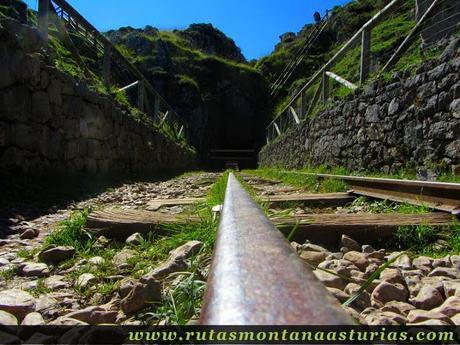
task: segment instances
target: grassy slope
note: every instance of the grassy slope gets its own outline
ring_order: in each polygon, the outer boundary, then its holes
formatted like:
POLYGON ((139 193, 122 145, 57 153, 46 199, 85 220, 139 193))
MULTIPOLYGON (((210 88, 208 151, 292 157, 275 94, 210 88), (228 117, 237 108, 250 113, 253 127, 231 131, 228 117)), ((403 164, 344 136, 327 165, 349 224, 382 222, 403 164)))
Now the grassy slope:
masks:
MULTIPOLYGON (((293 94, 302 85, 325 63, 339 50, 352 35, 384 5, 384 1, 377 1, 364 0, 357 2, 353 2, 343 7, 334 9, 335 21, 318 41, 327 41, 319 44, 318 48, 314 49, 311 55, 306 57, 284 89, 278 96, 275 114, 282 109, 289 99, 288 94, 293 94)), ((408 2, 376 27, 372 32, 371 50, 374 64, 376 68, 370 79, 377 77, 377 71, 388 59, 409 32, 415 23, 413 3, 408 2)), ((268 77, 270 73, 281 71, 293 58, 297 48, 304 40, 306 33, 302 31, 293 42, 286 44, 281 43, 272 54, 259 60, 256 66, 268 77)), ((421 51, 419 40, 414 42, 412 46, 397 64, 383 77, 387 77, 394 71, 406 70, 413 71, 423 61, 436 57, 439 52, 435 50, 421 51)), ((347 53, 332 69, 332 71, 350 81, 357 83, 359 79, 360 46, 358 45, 347 53)), ((346 96, 351 90, 331 81, 332 90, 331 94, 341 97, 346 96)), ((311 97, 316 87, 312 87, 307 95, 311 97)))

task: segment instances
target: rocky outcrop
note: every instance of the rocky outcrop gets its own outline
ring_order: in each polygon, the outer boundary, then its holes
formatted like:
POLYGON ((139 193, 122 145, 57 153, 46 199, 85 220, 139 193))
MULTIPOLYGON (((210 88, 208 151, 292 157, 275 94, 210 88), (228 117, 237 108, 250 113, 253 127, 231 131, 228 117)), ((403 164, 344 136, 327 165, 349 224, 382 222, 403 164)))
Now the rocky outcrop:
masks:
POLYGON ((455 170, 460 163, 460 82, 459 78, 460 64, 460 39, 456 38, 452 40, 438 60, 426 62, 419 67, 415 75, 411 75, 407 72, 397 72, 390 81, 377 80, 341 101, 335 101, 334 105, 298 126, 294 126, 284 134, 262 149, 260 156, 260 164, 265 167, 278 166, 293 168, 322 165, 331 166, 344 166, 351 170, 370 170, 387 172, 395 172, 403 168, 429 167, 443 170, 452 166, 455 170))
POLYGON ((194 153, 191 149, 177 143, 146 122, 133 117, 128 109, 122 108, 112 97, 104 96, 89 90, 86 84, 55 68, 41 52, 42 42, 36 29, 7 17, 0 22, 0 168, 3 173, 21 172, 26 174, 53 173, 64 175, 79 174, 119 175, 144 174, 161 170, 178 170, 192 165, 194 161, 194 153))

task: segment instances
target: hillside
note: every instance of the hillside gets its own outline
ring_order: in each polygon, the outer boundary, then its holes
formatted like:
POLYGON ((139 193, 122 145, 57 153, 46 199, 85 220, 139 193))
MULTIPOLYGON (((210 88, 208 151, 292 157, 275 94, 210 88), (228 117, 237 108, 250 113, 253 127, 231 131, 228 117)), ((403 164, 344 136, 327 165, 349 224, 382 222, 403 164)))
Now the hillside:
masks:
MULTIPOLYGON (((342 7, 335 7, 330 14, 330 22, 308 54, 302 61, 291 77, 278 94, 276 100, 279 110, 287 100, 287 96, 295 93, 307 80, 339 50, 341 46, 377 12, 389 2, 382 0, 361 0, 352 2, 342 7)), ((407 2, 386 19, 372 31, 372 61, 371 71, 377 71, 390 56, 415 24, 415 12, 413 2, 407 2)), ((275 81, 276 77, 297 55, 298 50, 313 29, 313 24, 307 24, 299 33, 288 33, 281 36, 280 41, 271 54, 257 61, 256 68, 271 82, 275 81)), ((359 74, 359 66, 360 46, 353 49, 334 67, 333 71, 343 77, 351 81, 357 81, 359 74)), ((433 52, 429 50, 421 51, 420 46, 420 41, 416 41, 411 49, 393 69, 400 70, 415 67, 425 60, 431 57, 433 52)), ((343 95, 347 93, 347 89, 343 89, 338 92, 343 95)), ((340 88, 336 84, 334 88, 340 88)))

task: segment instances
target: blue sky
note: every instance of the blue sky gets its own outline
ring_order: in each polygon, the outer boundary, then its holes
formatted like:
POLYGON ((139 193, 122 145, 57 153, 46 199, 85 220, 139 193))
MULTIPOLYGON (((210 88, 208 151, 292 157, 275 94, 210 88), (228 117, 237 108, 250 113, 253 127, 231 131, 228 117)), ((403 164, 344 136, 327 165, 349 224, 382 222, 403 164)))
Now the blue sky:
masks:
MULTIPOLYGON (((324 13, 326 9, 349 2, 351 0, 134 0, 130 1, 122 0, 66 0, 101 31, 118 28, 122 26, 143 27, 148 24, 161 29, 183 29, 192 23, 211 23, 234 40, 248 59, 258 58, 270 53, 279 41, 279 36, 288 31, 298 32, 304 24, 313 22, 313 13, 317 11, 324 13)), ((36 8, 37 0, 25 0, 29 5, 36 8)))

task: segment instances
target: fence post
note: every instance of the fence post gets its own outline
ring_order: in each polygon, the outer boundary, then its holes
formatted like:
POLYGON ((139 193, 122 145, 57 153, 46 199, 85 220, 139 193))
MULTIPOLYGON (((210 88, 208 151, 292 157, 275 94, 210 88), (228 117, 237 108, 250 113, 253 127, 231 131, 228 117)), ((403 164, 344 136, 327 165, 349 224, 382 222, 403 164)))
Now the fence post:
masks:
POLYGON ((105 85, 107 89, 110 89, 111 85, 111 47, 107 44, 105 44, 104 49, 103 70, 103 77, 105 85))
POLYGON ((39 0, 38 12, 38 22, 39 30, 45 42, 46 46, 48 42, 48 35, 49 13, 49 8, 50 4, 49 0, 39 0))
POLYGON ((360 84, 363 85, 368 77, 370 72, 371 52, 371 30, 369 29, 365 29, 362 33, 361 55, 360 74, 360 84))
POLYGON ((307 97, 305 93, 306 92, 302 92, 301 97, 301 105, 300 118, 302 119, 306 117, 307 105, 307 97))
POLYGON ((326 103, 329 98, 329 80, 325 70, 323 70, 322 75, 322 102, 325 103, 326 103))
POLYGON ((144 81, 142 80, 140 80, 138 84, 138 109, 142 112, 144 112, 144 102, 145 92, 144 81))

